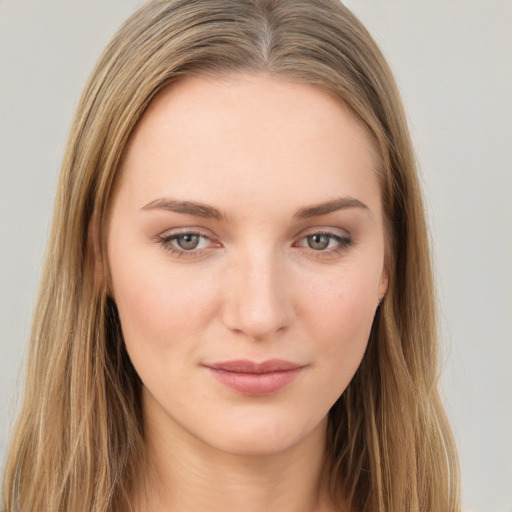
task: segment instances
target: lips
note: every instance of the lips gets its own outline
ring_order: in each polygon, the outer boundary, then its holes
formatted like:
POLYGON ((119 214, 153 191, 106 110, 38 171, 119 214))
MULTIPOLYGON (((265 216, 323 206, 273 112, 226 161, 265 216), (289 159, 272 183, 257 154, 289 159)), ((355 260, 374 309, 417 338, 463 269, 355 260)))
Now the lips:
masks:
POLYGON ((293 382, 300 375, 306 366, 285 360, 275 359, 260 362, 256 362, 248 360, 235 360, 219 362, 203 365, 216 380, 231 390, 244 395, 253 396, 267 396, 278 392, 293 382))

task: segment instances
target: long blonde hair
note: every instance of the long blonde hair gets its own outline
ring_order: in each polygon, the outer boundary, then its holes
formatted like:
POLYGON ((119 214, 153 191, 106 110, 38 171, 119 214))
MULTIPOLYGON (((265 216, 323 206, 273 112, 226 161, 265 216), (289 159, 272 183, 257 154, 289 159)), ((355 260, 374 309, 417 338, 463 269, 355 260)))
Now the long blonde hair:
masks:
POLYGON ((454 444, 437 389, 438 365, 435 301, 428 238, 415 161, 401 102, 391 72, 374 41, 359 21, 337 0, 166 0, 147 3, 127 21, 107 47, 85 89, 73 122, 58 189, 53 224, 33 327, 22 408, 12 438, 4 481, 4 509, 10 512, 119 512, 129 507, 135 465, 145 446, 141 419, 141 383, 125 351, 115 304, 97 283, 89 232, 93 218, 99 226, 103 252, 105 247, 105 229, 117 173, 130 135, 153 97, 167 84, 187 74, 259 71, 319 87, 336 96, 359 117, 372 138, 380 158, 379 176, 382 190, 388 244, 387 263, 390 278, 387 295, 377 312, 365 357, 350 385, 330 411, 328 447, 333 497, 341 491, 349 498, 350 510, 361 512, 456 512, 459 506, 458 467, 454 444))

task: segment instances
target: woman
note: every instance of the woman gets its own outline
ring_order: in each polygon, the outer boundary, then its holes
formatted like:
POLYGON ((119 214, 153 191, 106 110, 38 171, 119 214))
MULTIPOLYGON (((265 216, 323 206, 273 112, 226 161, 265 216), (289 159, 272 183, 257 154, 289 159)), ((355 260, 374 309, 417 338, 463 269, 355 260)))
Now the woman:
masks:
POLYGON ((54 223, 33 331, 24 402, 10 449, 4 485, 5 510, 86 511, 233 510, 458 511, 458 475, 454 446, 437 390, 437 343, 432 278, 422 201, 404 114, 391 74, 373 40, 351 13, 335 0, 170 0, 150 2, 129 19, 107 48, 84 93, 74 121, 57 196, 54 223))

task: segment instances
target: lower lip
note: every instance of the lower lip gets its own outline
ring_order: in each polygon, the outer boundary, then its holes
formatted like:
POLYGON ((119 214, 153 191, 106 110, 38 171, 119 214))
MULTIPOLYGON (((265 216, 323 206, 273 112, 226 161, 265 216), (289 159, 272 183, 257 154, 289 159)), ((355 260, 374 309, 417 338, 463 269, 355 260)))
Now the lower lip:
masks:
POLYGON ((294 381, 304 369, 300 367, 299 368, 290 370, 276 371, 264 373, 242 373, 210 368, 208 369, 215 379, 232 390, 241 394, 251 396, 267 396, 276 393, 284 388, 294 381))

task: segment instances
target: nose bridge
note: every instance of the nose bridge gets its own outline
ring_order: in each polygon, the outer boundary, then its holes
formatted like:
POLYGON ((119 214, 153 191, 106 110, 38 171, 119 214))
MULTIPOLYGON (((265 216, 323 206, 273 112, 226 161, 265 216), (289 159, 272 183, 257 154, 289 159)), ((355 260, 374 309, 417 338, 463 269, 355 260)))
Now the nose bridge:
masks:
POLYGON ((271 249, 256 251, 244 251, 238 255, 227 271, 230 275, 228 280, 230 284, 227 292, 224 316, 224 323, 231 330, 255 340, 268 338, 289 326, 292 321, 294 313, 292 301, 290 296, 289 283, 286 278, 283 262, 279 256, 271 249))

